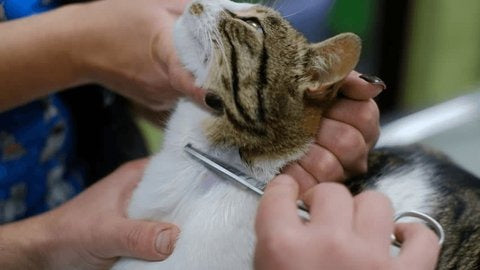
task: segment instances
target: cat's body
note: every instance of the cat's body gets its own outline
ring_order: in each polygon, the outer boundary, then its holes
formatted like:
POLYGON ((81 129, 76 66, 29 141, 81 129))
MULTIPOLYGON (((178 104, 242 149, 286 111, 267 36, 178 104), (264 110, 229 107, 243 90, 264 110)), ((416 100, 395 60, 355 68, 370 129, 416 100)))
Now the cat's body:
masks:
MULTIPOLYGON (((187 100, 180 101, 167 127, 162 151, 153 158, 133 196, 128 211, 130 218, 171 222, 178 225, 182 231, 174 252, 165 262, 145 262, 124 257, 114 266, 113 270, 209 269, 249 269, 253 267, 252 261, 255 243, 253 224, 258 201, 256 195, 218 177, 184 153, 183 148, 188 143, 235 166, 266 183, 286 164, 302 156, 310 144, 321 119, 321 113, 335 96, 339 84, 358 62, 360 48, 359 41, 354 35, 343 35, 318 44, 309 44, 276 13, 266 8, 245 4, 237 4, 224 0, 205 0, 192 3, 177 24, 175 38, 181 60, 195 75, 198 84, 209 91, 205 102, 213 109, 210 113, 187 100)), ((479 180, 455 167, 443 172, 449 165, 439 166, 441 159, 435 161, 436 156, 424 154, 421 149, 397 150, 372 153, 369 175, 352 179, 348 184, 354 192, 369 188, 377 189, 391 198, 396 212, 415 210, 434 216, 444 225, 447 235, 441 269, 477 269, 480 248, 476 245, 471 249, 465 245, 473 244, 472 239, 479 239, 479 231, 475 224, 479 201, 479 180), (467 263, 457 252, 468 255, 473 267, 467 268, 467 263), (446 261, 458 262, 455 267, 447 266, 446 261), (467 237, 466 229, 473 234, 473 238, 467 237)))

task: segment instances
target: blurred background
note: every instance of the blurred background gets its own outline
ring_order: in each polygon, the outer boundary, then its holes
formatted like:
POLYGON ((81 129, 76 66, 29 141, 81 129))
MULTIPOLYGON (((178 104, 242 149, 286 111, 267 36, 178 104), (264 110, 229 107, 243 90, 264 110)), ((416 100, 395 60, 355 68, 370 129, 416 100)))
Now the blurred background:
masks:
POLYGON ((414 111, 473 91, 480 83, 480 1, 474 0, 451 1, 447 0, 427 0, 417 1, 407 0, 401 1, 359 0, 277 0, 275 1, 260 1, 272 6, 278 10, 312 41, 318 41, 342 32, 354 32, 362 38, 364 47, 361 62, 357 69, 361 72, 378 75, 387 83, 388 88, 378 100, 384 114, 414 111))

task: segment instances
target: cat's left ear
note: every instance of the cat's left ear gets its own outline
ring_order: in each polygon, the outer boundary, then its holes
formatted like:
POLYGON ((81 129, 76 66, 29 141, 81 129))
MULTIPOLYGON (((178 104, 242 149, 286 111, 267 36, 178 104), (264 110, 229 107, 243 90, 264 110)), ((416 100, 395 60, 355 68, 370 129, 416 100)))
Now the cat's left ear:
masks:
POLYGON ((361 51, 361 39, 356 35, 352 33, 343 33, 322 42, 311 45, 310 50, 310 64, 307 72, 310 78, 305 95, 309 98, 314 99, 334 98, 341 83, 355 67, 357 65, 361 51))

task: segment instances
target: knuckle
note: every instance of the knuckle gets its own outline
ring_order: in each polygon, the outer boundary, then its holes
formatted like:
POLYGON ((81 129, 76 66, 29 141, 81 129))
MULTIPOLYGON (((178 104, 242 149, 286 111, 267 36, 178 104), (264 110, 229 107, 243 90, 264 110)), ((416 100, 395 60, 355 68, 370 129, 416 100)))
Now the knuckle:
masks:
POLYGON ((332 153, 328 152, 329 153, 325 153, 317 163, 317 166, 315 166, 315 177, 322 180, 329 181, 334 181, 343 179, 344 174, 342 166, 336 157, 332 153))
POLYGON ((341 152, 345 153, 349 151, 354 150, 358 151, 358 149, 361 149, 363 153, 364 143, 365 145, 362 134, 354 128, 346 125, 340 129, 340 135, 337 140, 337 146, 341 152))
POLYGON ((367 163, 367 158, 369 149, 364 139, 362 134, 357 130, 353 128, 346 128, 341 136, 340 135, 337 141, 337 145, 339 154, 342 153, 346 157, 343 162, 346 170, 351 171, 354 173, 362 173, 367 171, 368 164, 367 163))
POLYGON ((127 250, 135 254, 139 251, 142 237, 142 229, 138 226, 134 226, 133 228, 129 230, 124 239, 124 245, 127 250))
POLYGON ((365 123, 369 123, 373 122, 374 123, 378 122, 380 114, 379 109, 377 105, 374 100, 368 100, 370 101, 366 102, 359 112, 359 120, 365 123))
POLYGON ((127 252, 131 255, 140 257, 145 258, 152 258, 156 256, 156 253, 152 242, 156 235, 158 230, 153 226, 147 226, 140 224, 136 224, 129 229, 126 233, 123 238, 123 246, 127 252))
POLYGON ((362 130, 365 141, 370 145, 373 145, 377 140, 380 133, 380 124, 379 126, 380 113, 377 105, 374 100, 369 100, 371 101, 365 103, 359 111, 358 114, 358 122, 361 127, 360 130, 362 130))

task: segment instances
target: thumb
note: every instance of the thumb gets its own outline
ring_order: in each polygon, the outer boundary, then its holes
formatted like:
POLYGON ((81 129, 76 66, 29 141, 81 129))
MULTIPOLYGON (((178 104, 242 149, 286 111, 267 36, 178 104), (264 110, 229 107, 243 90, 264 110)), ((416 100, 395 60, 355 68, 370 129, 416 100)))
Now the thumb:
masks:
POLYGON ((160 261, 165 259, 172 254, 178 236, 180 231, 175 225, 166 223, 158 223, 149 221, 131 220, 124 220, 116 225, 114 229, 110 228, 105 244, 108 246, 105 250, 111 250, 113 257, 122 256, 155 261, 160 261))

